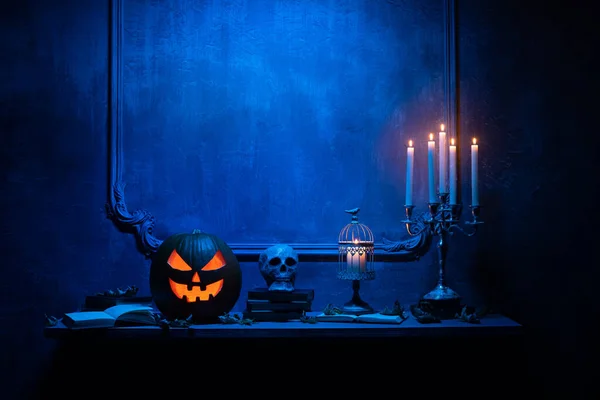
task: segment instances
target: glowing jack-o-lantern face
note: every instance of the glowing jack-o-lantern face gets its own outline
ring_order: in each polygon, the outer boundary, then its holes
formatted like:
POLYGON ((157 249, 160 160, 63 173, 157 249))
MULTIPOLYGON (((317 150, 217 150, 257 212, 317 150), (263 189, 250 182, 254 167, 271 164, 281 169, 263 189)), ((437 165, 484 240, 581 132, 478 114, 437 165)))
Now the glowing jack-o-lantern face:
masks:
MULTIPOLYGON (((167 262, 171 268, 181 271, 193 271, 193 276, 189 284, 175 282, 173 279, 169 278, 170 287, 174 294, 180 299, 184 299, 188 302, 203 301, 207 301, 215 297, 221 290, 223 286, 224 279, 220 279, 213 283, 205 285, 203 290, 202 285, 198 272, 193 270, 181 257, 176 250, 173 250, 167 262)), ((226 266, 226 264, 221 251, 219 250, 205 266, 200 269, 203 271, 208 271, 217 270, 226 266)))
POLYGON ((150 273, 150 286, 154 301, 157 307, 166 318, 173 319, 182 319, 191 316, 196 320, 211 320, 231 310, 239 298, 241 287, 241 270, 237 259, 229 247, 218 237, 198 231, 188 234, 177 234, 170 237, 161 244, 153 260, 150 273))

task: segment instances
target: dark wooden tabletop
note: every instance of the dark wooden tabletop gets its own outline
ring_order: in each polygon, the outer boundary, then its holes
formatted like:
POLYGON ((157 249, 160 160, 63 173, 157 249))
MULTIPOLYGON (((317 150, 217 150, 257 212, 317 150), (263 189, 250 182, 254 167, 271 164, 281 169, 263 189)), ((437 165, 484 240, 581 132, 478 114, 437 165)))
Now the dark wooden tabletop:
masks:
POLYGON ((162 338, 166 337, 187 338, 288 338, 365 337, 383 338, 398 337, 422 337, 473 336, 491 335, 495 336, 518 335, 522 333, 522 326, 516 322, 501 315, 488 315, 481 319, 479 324, 466 323, 459 320, 444 320, 439 323, 421 324, 411 316, 400 324, 379 324, 352 322, 347 323, 335 322, 317 322, 313 324, 298 321, 280 322, 256 322, 251 325, 221 324, 193 325, 189 327, 163 329, 157 326, 144 326, 109 328, 85 329, 74 330, 66 327, 61 322, 54 326, 45 328, 44 333, 47 338, 60 339, 78 337, 85 335, 113 338, 162 338))

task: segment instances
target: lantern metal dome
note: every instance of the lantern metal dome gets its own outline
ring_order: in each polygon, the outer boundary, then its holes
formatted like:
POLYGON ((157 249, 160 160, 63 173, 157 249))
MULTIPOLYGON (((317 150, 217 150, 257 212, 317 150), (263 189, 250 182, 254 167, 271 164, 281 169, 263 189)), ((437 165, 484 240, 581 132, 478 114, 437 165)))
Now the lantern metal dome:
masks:
POLYGON ((339 252, 338 278, 345 280, 371 280, 375 278, 374 263, 374 237, 370 228, 358 221, 358 216, 359 208, 344 211, 352 215, 352 219, 350 223, 343 227, 339 234, 338 240, 339 252))
POLYGON ((342 309, 343 313, 359 315, 373 312, 372 307, 362 300, 359 295, 360 283, 361 280, 372 280, 375 278, 374 261, 374 237, 370 228, 358 221, 358 216, 359 208, 349 209, 344 211, 352 216, 351 222, 342 228, 339 234, 338 241, 339 256, 338 263, 337 278, 343 280, 352 280, 353 296, 351 300, 346 303, 342 309))

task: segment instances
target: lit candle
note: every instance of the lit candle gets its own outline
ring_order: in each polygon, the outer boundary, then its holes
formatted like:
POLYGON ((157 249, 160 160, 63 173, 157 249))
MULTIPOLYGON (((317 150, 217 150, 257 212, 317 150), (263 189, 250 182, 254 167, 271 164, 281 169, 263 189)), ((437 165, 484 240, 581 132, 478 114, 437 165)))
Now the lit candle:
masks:
POLYGON ((439 138, 439 189, 440 193, 447 193, 448 187, 447 188, 448 160, 448 150, 446 136, 445 127, 442 123, 440 127, 439 138))
POLYGON ((457 204, 457 174, 456 147, 454 138, 450 138, 449 155, 449 204, 457 204))
POLYGON ((479 206, 478 180, 478 147, 476 138, 473 138, 471 149, 471 193, 472 197, 471 206, 479 206))
POLYGON ((347 270, 357 272, 366 272, 366 254, 364 251, 362 252, 359 251, 360 247, 356 238, 354 241, 354 246, 347 249, 347 270))
POLYGON ((359 268, 360 272, 365 272, 366 270, 366 254, 363 250, 361 253, 360 251, 358 255, 359 259, 359 268))
POLYGON ((354 258, 356 258, 357 254, 353 252, 353 248, 348 248, 347 251, 347 256, 346 260, 347 264, 347 271, 354 272, 358 271, 358 260, 354 258))
POLYGON ((412 201, 413 193, 413 182, 414 160, 414 152, 413 141, 409 139, 407 150, 406 178, 405 204, 407 206, 413 205, 412 201))
POLYGON ((428 147, 428 173, 429 195, 429 203, 436 203, 437 201, 436 195, 435 178, 435 145, 434 136, 431 132, 429 136, 428 147))

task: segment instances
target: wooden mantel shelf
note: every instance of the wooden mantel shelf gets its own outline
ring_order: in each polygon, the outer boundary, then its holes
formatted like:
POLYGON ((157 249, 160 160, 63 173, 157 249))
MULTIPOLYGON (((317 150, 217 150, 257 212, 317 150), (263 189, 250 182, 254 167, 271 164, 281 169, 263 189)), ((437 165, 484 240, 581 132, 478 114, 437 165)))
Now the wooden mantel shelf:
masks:
POLYGON ((445 320, 439 323, 421 324, 411 317, 400 324, 373 324, 353 322, 349 323, 330 322, 304 323, 299 321, 281 322, 257 322, 249 326, 243 325, 216 324, 204 325, 193 325, 187 328, 178 328, 162 329, 158 326, 126 327, 98 329, 70 330, 60 323, 55 326, 45 328, 44 333, 47 338, 58 339, 68 339, 81 337, 108 338, 157 338, 278 338, 362 338, 366 337, 377 338, 410 337, 442 337, 495 336, 518 335, 522 333, 522 326, 509 318, 499 315, 489 315, 481 319, 481 324, 471 324, 456 320, 445 320))

